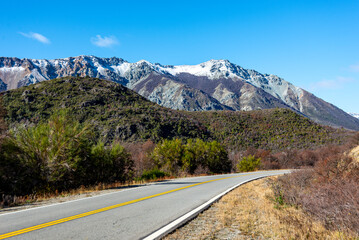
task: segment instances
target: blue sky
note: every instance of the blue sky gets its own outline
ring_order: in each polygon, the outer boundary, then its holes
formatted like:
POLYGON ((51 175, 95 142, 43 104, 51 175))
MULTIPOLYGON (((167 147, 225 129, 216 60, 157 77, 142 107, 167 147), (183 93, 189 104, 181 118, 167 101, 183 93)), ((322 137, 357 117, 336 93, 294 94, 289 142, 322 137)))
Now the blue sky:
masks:
POLYGON ((2 1, 0 19, 0 56, 25 58, 48 59, 82 55, 93 55, 101 57, 120 57, 132 62, 144 59, 153 62, 172 65, 187 64, 196 64, 212 59, 227 59, 243 67, 253 69, 263 73, 275 74, 313 93, 319 97, 347 111, 359 113, 359 47, 359 0, 267 0, 209 1, 104 1, 19 1, 2 1))

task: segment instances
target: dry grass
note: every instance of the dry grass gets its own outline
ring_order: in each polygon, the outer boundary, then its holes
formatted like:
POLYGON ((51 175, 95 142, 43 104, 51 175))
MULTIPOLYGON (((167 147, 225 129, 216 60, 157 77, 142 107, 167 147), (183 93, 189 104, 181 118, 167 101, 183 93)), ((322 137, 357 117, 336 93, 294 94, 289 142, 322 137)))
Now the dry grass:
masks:
MULTIPOLYGON (((161 178, 146 180, 135 180, 124 183, 120 182, 110 183, 100 183, 96 185, 88 186, 82 186, 78 188, 67 191, 56 191, 52 193, 34 194, 23 196, 17 196, 3 195, 3 201, 0 200, 0 212, 11 211, 13 207, 16 211, 19 208, 23 208, 24 205, 30 205, 24 208, 33 207, 50 203, 57 202, 62 202, 70 200, 84 197, 88 197, 96 195, 101 194, 105 191, 105 193, 111 191, 116 191, 130 187, 134 187, 139 185, 148 184, 153 182, 157 182, 171 180, 177 177, 171 176, 166 176, 161 178)), ((199 173, 193 174, 183 173, 178 174, 177 178, 192 177, 209 176, 206 174, 199 173)))
POLYGON ((2 203, 0 200, 0 213, 10 211, 15 210, 22 209, 24 205, 29 205, 24 208, 35 207, 39 205, 49 204, 56 202, 62 202, 75 199, 92 196, 113 191, 118 191, 129 187, 133 187, 153 182, 164 181, 169 180, 174 178, 172 177, 165 177, 152 180, 140 180, 132 181, 125 183, 118 182, 112 183, 99 183, 99 184, 86 187, 82 186, 76 189, 73 189, 69 191, 64 191, 60 192, 56 191, 53 193, 35 194, 24 196, 3 196, 4 201, 2 203))
MULTIPOLYGON (((134 182, 124 184, 122 183, 117 183, 105 184, 103 183, 87 187, 82 186, 76 189, 73 189, 69 191, 62 191, 60 192, 56 191, 53 193, 34 194, 23 196, 10 196, 8 195, 3 197, 4 201, 0 203, 0 209, 5 208, 10 208, 30 204, 32 206, 41 205, 46 202, 54 202, 60 201, 60 202, 76 198, 96 195, 105 190, 125 188, 126 187, 139 184, 140 183, 134 182)), ((6 210, 10 210, 12 209, 8 209, 6 210)))
POLYGON ((353 158, 354 162, 359 163, 359 146, 358 146, 354 148, 349 152, 349 156, 353 158))
POLYGON ((274 195, 271 186, 271 179, 262 179, 244 185, 236 189, 222 198, 219 202, 214 204, 211 208, 201 214, 195 219, 166 237, 165 239, 355 239, 341 233, 327 230, 321 223, 313 220, 301 210, 293 207, 278 204, 274 199, 274 195))

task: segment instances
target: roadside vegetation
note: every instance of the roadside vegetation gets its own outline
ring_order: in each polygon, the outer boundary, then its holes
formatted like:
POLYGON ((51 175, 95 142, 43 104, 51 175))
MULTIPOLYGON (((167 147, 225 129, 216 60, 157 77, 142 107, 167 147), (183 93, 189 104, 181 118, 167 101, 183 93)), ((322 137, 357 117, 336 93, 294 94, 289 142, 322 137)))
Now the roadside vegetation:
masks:
POLYGON ((176 176, 182 172, 191 174, 198 173, 205 173, 209 174, 214 173, 228 173, 231 169, 231 162, 229 161, 227 152, 218 142, 214 141, 208 142, 198 139, 188 139, 186 143, 179 139, 175 139, 173 140, 164 140, 158 144, 152 153, 151 157, 157 168, 161 169, 166 172, 176 176))
POLYGON ((318 160, 313 168, 308 169, 296 172, 290 175, 280 177, 278 181, 272 185, 276 198, 282 200, 277 203, 281 206, 287 205, 302 209, 307 214, 324 225, 326 229, 336 231, 343 234, 345 240, 349 235, 354 239, 359 239, 359 159, 355 152, 358 148, 351 150, 352 145, 347 146, 333 146, 318 153, 318 160))
POLYGON ((354 233, 346 233, 326 228, 322 222, 313 218, 300 208, 289 205, 278 205, 278 200, 275 199, 274 191, 271 187, 273 183, 277 181, 275 177, 259 180, 248 183, 238 188, 227 194, 218 202, 213 204, 210 208, 188 223, 175 231, 164 238, 166 240, 179 240, 183 239, 187 240, 218 239, 234 239, 238 240, 245 239, 292 239, 309 240, 324 239, 328 240, 357 239, 358 235, 354 233))
MULTIPOLYGON (((273 189, 281 204, 301 208, 329 229, 339 225, 352 229, 359 226, 354 221, 357 215, 343 216, 339 222, 333 221, 333 212, 342 210, 334 208, 329 215, 321 216, 308 206, 313 204, 303 196, 307 193, 318 198, 326 196, 335 188, 351 193, 352 199, 344 200, 355 207, 354 198, 359 199, 354 190, 358 189, 356 170, 348 170, 349 166, 354 169, 356 165, 343 155, 355 133, 341 129, 336 129, 319 125, 296 113, 285 109, 278 109, 244 112, 189 112, 170 110, 148 101, 139 95, 116 83, 87 77, 83 78, 67 77, 44 82, 5 92, 0 94, 0 206, 9 206, 19 203, 21 199, 35 199, 40 196, 70 192, 76 189, 96 189, 100 186, 117 186, 135 181, 140 182, 182 176, 252 171, 267 169, 294 168, 313 168, 293 176, 280 179, 273 189), (314 190, 321 186, 324 192, 317 196, 314 190), (299 188, 290 188, 294 184, 298 184, 299 188), (329 156, 341 156, 334 159, 329 156)), ((324 209, 331 209, 327 206, 317 206, 317 210, 324 209)), ((331 206, 337 206, 338 202, 332 202, 331 206)), ((350 209, 351 215, 357 210, 350 209)))
POLYGON ((132 178, 133 164, 129 154, 123 147, 116 143, 106 146, 101 142, 94 142, 89 126, 83 126, 77 122, 70 119, 68 115, 60 114, 51 116, 47 123, 43 123, 30 127, 22 127, 10 132, 8 137, 3 140, 0 155, 0 187, 2 194, 11 195, 24 195, 34 193, 51 192, 67 190, 84 185, 96 184, 100 182, 106 183, 118 181, 123 182, 132 178))
MULTIPOLYGON (((289 161, 299 162, 305 159, 311 162, 312 167, 306 167, 293 173, 282 176, 259 180, 248 183, 232 191, 196 218, 164 238, 167 239, 277 239, 359 239, 359 135, 355 135, 347 144, 339 146, 333 145, 313 150, 304 150, 293 153, 289 161)), ((251 149, 249 157, 244 157, 237 167, 244 167, 248 170, 253 170, 252 166, 260 160, 260 156, 265 156, 265 152, 251 149)))

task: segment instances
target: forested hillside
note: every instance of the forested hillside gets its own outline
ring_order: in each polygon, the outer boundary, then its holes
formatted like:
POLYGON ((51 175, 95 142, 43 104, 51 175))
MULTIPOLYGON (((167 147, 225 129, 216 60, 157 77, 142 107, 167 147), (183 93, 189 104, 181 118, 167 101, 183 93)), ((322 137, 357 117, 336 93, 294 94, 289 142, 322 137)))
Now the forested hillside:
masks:
POLYGON ((2 93, 3 103, 7 111, 6 122, 12 127, 19 123, 30 124, 36 124, 47 120, 52 114, 61 110, 66 112, 81 123, 91 124, 97 137, 107 142, 118 140, 130 142, 150 140, 157 142, 163 139, 182 138, 199 138, 203 140, 217 140, 228 148, 241 150, 251 147, 267 149, 276 151, 291 148, 313 148, 330 143, 337 144, 342 142, 348 132, 343 130, 322 126, 287 109, 273 109, 243 112, 223 111, 195 112, 177 111, 162 107, 145 99, 136 93, 120 85, 109 81, 92 78, 84 78, 66 77, 36 84, 2 93))

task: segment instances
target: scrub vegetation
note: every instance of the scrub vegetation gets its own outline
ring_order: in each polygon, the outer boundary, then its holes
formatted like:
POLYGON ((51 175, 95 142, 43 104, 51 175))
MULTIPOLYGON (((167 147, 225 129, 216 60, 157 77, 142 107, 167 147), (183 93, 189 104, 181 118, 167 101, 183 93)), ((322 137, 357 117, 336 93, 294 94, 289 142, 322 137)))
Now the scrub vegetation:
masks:
POLYGON ((347 146, 337 147, 326 148, 325 151, 320 152, 319 156, 314 168, 298 171, 290 175, 280 177, 278 181, 273 184, 274 193, 277 199, 281 199, 280 206, 287 205, 302 209, 307 214, 324 225, 326 229, 332 230, 344 234, 343 239, 348 238, 357 239, 359 236, 359 158, 351 153, 347 146))
POLYGON ((231 163, 228 158, 228 155, 225 149, 217 141, 205 142, 199 139, 188 139, 186 143, 179 139, 172 140, 164 140, 158 144, 152 153, 151 157, 157 167, 173 175, 177 175, 181 172, 185 172, 190 174, 199 173, 199 171, 202 173, 228 173, 231 169, 231 163))
POLYGON ((271 187, 273 183, 277 181, 275 177, 270 179, 264 179, 251 182, 244 185, 234 190, 226 195, 218 202, 213 204, 210 208, 199 215, 198 217, 164 238, 166 240, 179 240, 183 239, 187 240, 222 239, 233 239, 237 240, 254 239, 298 239, 302 240, 306 239, 310 240, 323 239, 330 240, 357 239, 358 235, 353 232, 346 233, 326 228, 322 222, 313 218, 300 208, 294 206, 286 205, 277 206, 274 197, 274 192, 271 187))
POLYGON ((16 195, 21 195, 35 193, 60 191, 67 190, 84 185, 96 184, 100 182, 107 183, 117 181, 123 182, 132 178, 132 174, 133 162, 130 157, 130 154, 121 146, 117 143, 112 143, 106 147, 101 141, 97 142, 93 139, 89 126, 83 126, 79 123, 70 119, 67 115, 61 114, 51 116, 47 123, 42 123, 32 127, 20 127, 14 131, 10 132, 9 136, 3 140, 0 156, 0 188, 5 194, 16 195))
POLYGON ((57 192, 103 184, 118 183, 197 174, 209 174, 262 169, 297 168, 305 166, 316 166, 321 151, 345 144, 353 135, 353 132, 319 125, 292 111, 285 109, 277 109, 243 112, 220 111, 200 112, 175 111, 155 104, 117 83, 93 78, 66 77, 43 82, 1 93, 0 98, 0 199, 1 205, 9 205, 19 196, 35 196, 39 194, 57 192))

